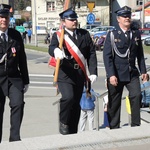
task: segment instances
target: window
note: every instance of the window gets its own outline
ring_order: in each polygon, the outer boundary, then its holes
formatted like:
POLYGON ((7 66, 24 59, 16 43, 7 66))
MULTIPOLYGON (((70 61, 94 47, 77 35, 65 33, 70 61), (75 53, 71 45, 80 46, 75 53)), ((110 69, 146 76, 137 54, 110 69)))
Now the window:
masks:
POLYGON ((54 11, 55 11, 55 2, 53 1, 49 2, 47 2, 47 12, 54 11))
POLYGON ((137 0, 136 3, 138 5, 142 5, 142 1, 144 0, 137 0))

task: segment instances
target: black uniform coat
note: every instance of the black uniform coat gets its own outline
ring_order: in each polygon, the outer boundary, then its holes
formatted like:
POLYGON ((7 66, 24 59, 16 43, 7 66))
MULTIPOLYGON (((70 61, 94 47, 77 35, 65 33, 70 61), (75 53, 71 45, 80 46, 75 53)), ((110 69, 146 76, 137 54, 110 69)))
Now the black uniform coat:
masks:
MULTIPOLYGON (((97 75, 97 61, 95 49, 95 46, 94 46, 91 38, 89 32, 83 29, 77 29, 76 31, 77 37, 77 41, 75 41, 76 44, 79 49, 84 56, 87 61, 88 67, 90 74, 94 74, 97 75)), ((63 59, 61 62, 59 71, 58 80, 59 81, 64 82, 65 79, 65 82, 71 83, 75 84, 77 79, 76 78, 71 70, 75 70, 71 67, 72 60, 75 64, 75 60, 73 58, 71 61, 66 59, 63 59)), ((60 46, 58 40, 57 35, 58 34, 54 33, 52 38, 51 43, 49 47, 49 54, 54 57, 54 49, 60 46)), ((64 51, 66 55, 66 56, 70 56, 70 54, 66 48, 64 46, 64 51)), ((80 70, 79 69, 79 73, 83 79, 85 77, 82 71, 80 70)), ((65 31, 65 34, 68 34, 69 38, 73 40, 71 35, 65 31)))
POLYGON ((128 56, 124 58, 120 57, 119 56, 115 54, 114 49, 112 49, 110 37, 110 31, 107 35, 104 46, 103 55, 107 78, 110 78, 111 76, 115 76, 121 81, 130 81, 131 77, 134 76, 139 76, 139 74, 138 70, 135 65, 135 60, 137 59, 138 66, 141 74, 145 74, 146 72, 146 70, 144 58, 143 49, 142 45, 140 32, 137 30, 131 30, 132 34, 132 38, 130 40, 130 44, 127 44, 127 40, 123 31, 119 28, 115 29, 117 30, 112 31, 114 35, 114 41, 118 50, 121 54, 124 54, 127 50, 129 46, 130 51, 129 58, 128 56), (130 74, 130 70, 129 68, 133 69, 132 70, 132 74, 130 74))
POLYGON ((4 94, 8 87, 8 80, 16 87, 20 90, 22 91, 24 87, 24 85, 29 84, 29 79, 27 65, 26 56, 23 43, 22 38, 19 32, 13 29, 9 28, 8 31, 8 35, 7 50, 5 50, 3 41, 0 37, 0 59, 2 58, 5 53, 7 53, 7 61, 5 62, 4 60, 1 64, 0 62, 0 86, 2 87, 4 94), (4 64, 6 63, 6 65, 4 64))

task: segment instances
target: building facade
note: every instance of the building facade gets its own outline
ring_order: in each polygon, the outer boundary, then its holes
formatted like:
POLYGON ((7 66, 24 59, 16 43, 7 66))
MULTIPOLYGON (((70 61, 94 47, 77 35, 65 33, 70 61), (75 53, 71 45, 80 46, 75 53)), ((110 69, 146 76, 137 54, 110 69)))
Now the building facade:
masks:
MULTIPOLYGON (((54 27, 59 27, 60 22, 59 13, 63 11, 63 5, 62 0, 33 0, 31 1, 32 11, 32 16, 33 28, 36 26, 39 27, 43 26, 49 28, 47 29, 54 27)), ((92 11, 95 17, 95 23, 100 23, 103 25, 108 25, 110 24, 109 11, 109 0, 95 0, 89 2, 93 2, 95 5, 92 11)), ((79 27, 81 27, 87 24, 87 17, 90 12, 89 13, 89 9, 87 6, 87 1, 85 0, 80 0, 75 7, 75 11, 77 12, 78 16, 79 27)), ((73 1, 71 1, 71 3, 72 4, 73 1)), ((33 29, 33 33, 34 33, 34 29, 33 29)), ((70 4, 70 8, 71 6, 70 4)))
MULTIPOLYGON (((121 7, 126 5, 131 7, 134 12, 139 6, 143 0, 97 0, 79 0, 75 7, 75 11, 76 11, 78 15, 79 27, 81 27, 87 24, 88 23, 87 18, 90 12, 88 6, 87 8, 87 3, 90 2, 94 3, 94 7, 92 11, 95 17, 95 23, 101 23, 101 25, 116 25, 117 23, 116 16, 114 13, 114 11, 121 7)), ((33 33, 34 35, 35 27, 41 28, 39 27, 45 27, 48 29, 52 28, 53 27, 59 27, 60 22, 59 13, 63 11, 63 0, 31 0, 32 14, 33 33)), ((70 7, 75 5, 73 5, 74 0, 70 0, 70 7)), ((141 11, 139 15, 139 21, 141 18, 141 11)), ((150 0, 144 0, 145 4, 146 3, 150 0)))
POLYGON ((8 4, 9 2, 9 0, 0 0, 0 3, 8 4))

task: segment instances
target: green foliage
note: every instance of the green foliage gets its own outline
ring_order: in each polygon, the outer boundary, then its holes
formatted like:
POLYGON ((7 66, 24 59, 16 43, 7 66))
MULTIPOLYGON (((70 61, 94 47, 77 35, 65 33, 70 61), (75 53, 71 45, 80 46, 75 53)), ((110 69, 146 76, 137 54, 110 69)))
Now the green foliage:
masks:
POLYGON ((26 20, 23 18, 21 19, 16 19, 16 25, 18 26, 23 25, 23 24, 26 20))
POLYGON ((41 46, 37 47, 32 45, 25 44, 25 48, 28 49, 36 50, 37 51, 48 52, 48 48, 44 47, 39 47, 41 46))
POLYGON ((143 45, 144 53, 150 54, 150 46, 143 45))
POLYGON ((20 10, 24 10, 25 9, 25 5, 23 0, 20 0, 18 4, 18 9, 20 10))
MULTIPOLYGON (((25 48, 39 51, 47 52, 48 50, 48 48, 46 47, 39 47, 41 46, 37 47, 33 45, 31 45, 25 44, 25 48)), ((147 46, 143 45, 144 53, 150 54, 150 46, 147 46)))
POLYGON ((14 9, 17 10, 22 10, 26 8, 27 6, 31 6, 31 0, 13 0, 14 2, 14 9))

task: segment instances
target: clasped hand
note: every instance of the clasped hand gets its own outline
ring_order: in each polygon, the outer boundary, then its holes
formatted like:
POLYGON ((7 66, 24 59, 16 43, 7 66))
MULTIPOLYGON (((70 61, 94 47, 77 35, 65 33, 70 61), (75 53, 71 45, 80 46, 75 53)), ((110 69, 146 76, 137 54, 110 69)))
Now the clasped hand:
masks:
POLYGON ((63 59, 65 55, 63 51, 58 48, 55 48, 54 53, 55 59, 59 58, 61 61, 63 59))
POLYGON ((90 74, 89 78, 91 82, 92 85, 97 79, 97 75, 93 75, 95 74, 91 75, 90 74))

